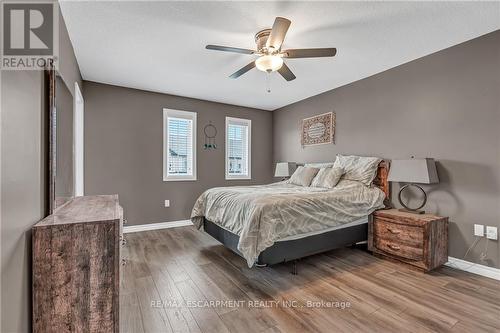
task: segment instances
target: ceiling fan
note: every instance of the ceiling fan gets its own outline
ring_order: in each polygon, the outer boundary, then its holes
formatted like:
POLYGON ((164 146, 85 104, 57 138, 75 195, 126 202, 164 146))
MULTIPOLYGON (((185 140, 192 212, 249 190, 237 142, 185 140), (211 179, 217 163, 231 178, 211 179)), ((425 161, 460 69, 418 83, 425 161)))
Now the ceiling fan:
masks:
POLYGON ((293 81, 296 77, 287 65, 284 63, 283 58, 303 58, 326 57, 333 57, 336 53, 336 48, 322 48, 300 49, 281 49, 286 34, 292 21, 282 17, 276 17, 272 29, 265 29, 258 32, 255 36, 255 41, 257 45, 256 50, 215 45, 206 45, 206 49, 252 55, 258 55, 257 59, 230 75, 234 80, 255 67, 259 70, 270 73, 277 70, 286 81, 293 81))

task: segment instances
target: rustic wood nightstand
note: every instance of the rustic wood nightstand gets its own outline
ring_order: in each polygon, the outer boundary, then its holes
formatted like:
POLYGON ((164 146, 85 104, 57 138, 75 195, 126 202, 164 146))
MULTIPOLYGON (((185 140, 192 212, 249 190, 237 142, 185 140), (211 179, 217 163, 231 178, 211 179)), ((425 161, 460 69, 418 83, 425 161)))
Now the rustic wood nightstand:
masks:
POLYGON ((398 260, 405 263, 415 266, 425 271, 429 271, 440 266, 448 261, 448 218, 427 214, 416 214, 400 211, 396 209, 380 210, 373 213, 368 225, 368 249, 376 255, 398 260))

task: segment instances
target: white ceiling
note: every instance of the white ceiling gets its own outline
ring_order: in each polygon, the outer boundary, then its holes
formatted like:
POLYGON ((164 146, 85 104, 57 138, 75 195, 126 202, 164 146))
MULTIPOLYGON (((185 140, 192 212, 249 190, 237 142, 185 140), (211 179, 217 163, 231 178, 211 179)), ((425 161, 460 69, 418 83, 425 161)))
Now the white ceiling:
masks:
POLYGON ((61 1, 62 11, 83 77, 87 80, 268 110, 273 110, 303 99, 369 76, 451 46, 474 38, 500 28, 500 2, 257 2, 83 2, 61 1), (286 62, 298 78, 288 83, 275 72, 271 78, 272 93, 266 93, 266 74, 255 69, 234 80, 227 76, 252 61, 255 56, 205 50, 205 44, 215 44, 255 49, 254 34, 261 29, 270 27, 277 15, 289 18, 292 23, 284 43, 284 48, 336 47, 338 52, 335 58, 290 59, 286 62))

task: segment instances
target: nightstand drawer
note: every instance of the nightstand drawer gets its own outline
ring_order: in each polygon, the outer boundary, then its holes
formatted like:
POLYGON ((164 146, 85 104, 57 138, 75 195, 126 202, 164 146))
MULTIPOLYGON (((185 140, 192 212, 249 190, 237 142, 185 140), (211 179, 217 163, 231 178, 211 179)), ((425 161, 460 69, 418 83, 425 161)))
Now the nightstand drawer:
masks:
POLYGON ((409 246, 420 248, 423 246, 423 228, 421 227, 404 225, 405 224, 394 223, 382 218, 375 218, 374 231, 374 237, 383 239, 397 243, 402 243, 409 246))
POLYGON ((423 256, 423 250, 421 247, 419 248, 405 245, 396 241, 392 241, 380 238, 375 239, 375 247, 380 250, 387 253, 400 257, 413 260, 422 260, 423 256))

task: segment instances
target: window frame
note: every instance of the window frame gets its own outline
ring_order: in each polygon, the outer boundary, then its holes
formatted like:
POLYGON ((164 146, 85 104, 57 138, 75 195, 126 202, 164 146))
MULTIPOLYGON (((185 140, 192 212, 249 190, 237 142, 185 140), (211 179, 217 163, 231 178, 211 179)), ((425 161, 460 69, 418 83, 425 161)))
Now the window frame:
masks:
POLYGON ((197 148, 196 143, 197 135, 197 112, 177 110, 173 109, 163 108, 163 181, 197 181, 197 153, 196 155, 197 148), (192 147, 191 145, 192 153, 192 175, 168 175, 168 140, 168 117, 185 119, 192 120, 192 147))
POLYGON ((225 180, 248 180, 252 179, 251 176, 251 131, 251 119, 247 119, 231 117, 226 117, 225 120, 225 180), (229 141, 228 130, 230 124, 240 125, 244 125, 248 127, 247 135, 248 133, 247 142, 247 175, 233 175, 229 174, 229 157, 228 155, 229 151, 228 146, 229 141))

